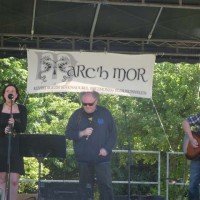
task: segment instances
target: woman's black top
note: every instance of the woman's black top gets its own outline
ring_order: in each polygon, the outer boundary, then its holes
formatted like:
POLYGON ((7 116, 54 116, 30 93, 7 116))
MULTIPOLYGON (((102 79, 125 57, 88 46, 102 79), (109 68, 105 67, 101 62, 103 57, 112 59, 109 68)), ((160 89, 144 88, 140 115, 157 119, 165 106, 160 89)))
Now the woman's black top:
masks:
POLYGON ((15 120, 14 126, 11 135, 5 134, 5 128, 8 124, 8 121, 11 115, 11 113, 2 113, 3 105, 4 104, 0 104, 0 172, 9 172, 9 165, 10 167, 10 172, 16 172, 14 173, 24 174, 24 165, 23 158, 20 154, 19 138, 20 134, 26 130, 27 120, 27 111, 25 106, 18 103, 19 113, 13 113, 13 117, 15 120), (8 154, 8 149, 10 149, 10 157, 8 154), (9 143, 9 137, 10 139, 10 146, 9 143), (9 162, 10 159, 10 163, 9 162))

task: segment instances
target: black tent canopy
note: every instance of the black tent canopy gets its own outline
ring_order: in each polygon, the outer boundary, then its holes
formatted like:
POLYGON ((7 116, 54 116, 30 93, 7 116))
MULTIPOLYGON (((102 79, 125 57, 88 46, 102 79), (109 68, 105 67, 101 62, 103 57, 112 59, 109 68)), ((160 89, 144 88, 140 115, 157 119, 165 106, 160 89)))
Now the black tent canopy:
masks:
POLYGON ((102 0, 8 0, 0 0, 0 35, 1 39, 0 54, 1 58, 10 56, 21 57, 26 57, 26 48, 68 51, 101 51, 134 54, 144 54, 149 53, 156 54, 156 61, 161 62, 163 61, 196 63, 200 61, 200 0, 102 0))

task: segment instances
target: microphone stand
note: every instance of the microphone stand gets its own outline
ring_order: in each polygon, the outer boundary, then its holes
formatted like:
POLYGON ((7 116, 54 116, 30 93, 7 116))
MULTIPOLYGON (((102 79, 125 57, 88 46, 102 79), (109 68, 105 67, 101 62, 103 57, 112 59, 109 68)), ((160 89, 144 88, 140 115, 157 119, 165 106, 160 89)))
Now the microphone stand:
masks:
POLYGON ((126 106, 124 104, 123 107, 124 118, 125 124, 125 128, 128 144, 128 200, 131 200, 131 166, 133 163, 133 161, 131 157, 131 148, 130 139, 130 135, 128 131, 127 118, 126 110, 126 106))
MULTIPOLYGON (((10 124, 9 123, 9 127, 10 129, 8 135, 8 147, 7 162, 8 167, 7 182, 7 200, 10 200, 10 165, 11 149, 11 140, 13 128, 12 126, 14 125, 10 124)), ((14 117, 13 116, 12 109, 13 102, 13 100, 11 97, 10 101, 11 99, 11 103, 10 118, 14 117)))

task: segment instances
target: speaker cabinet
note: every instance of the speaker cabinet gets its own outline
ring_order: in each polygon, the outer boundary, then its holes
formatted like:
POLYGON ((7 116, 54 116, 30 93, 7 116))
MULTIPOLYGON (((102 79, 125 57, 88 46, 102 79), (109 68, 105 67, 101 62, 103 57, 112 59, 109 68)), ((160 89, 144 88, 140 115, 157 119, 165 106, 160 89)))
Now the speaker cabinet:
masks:
POLYGON ((78 183, 68 183, 46 182, 41 182, 40 187, 40 199, 43 200, 80 200, 79 196, 78 195, 78 183))
MULTIPOLYGON (((80 200, 79 194, 78 191, 79 187, 79 183, 52 182, 41 182, 40 185, 40 200, 80 200)), ((129 199, 128 195, 117 195, 119 196, 115 196, 115 200, 156 200, 164 200, 164 197, 160 196, 151 196, 137 195, 131 196, 131 198, 129 199)))
MULTIPOLYGON (((130 199, 133 200, 164 200, 164 197, 160 196, 151 196, 137 195, 133 195, 135 196, 131 196, 130 199)), ((120 196, 115 196, 115 200, 129 200, 129 199, 128 195, 118 195, 120 196)))

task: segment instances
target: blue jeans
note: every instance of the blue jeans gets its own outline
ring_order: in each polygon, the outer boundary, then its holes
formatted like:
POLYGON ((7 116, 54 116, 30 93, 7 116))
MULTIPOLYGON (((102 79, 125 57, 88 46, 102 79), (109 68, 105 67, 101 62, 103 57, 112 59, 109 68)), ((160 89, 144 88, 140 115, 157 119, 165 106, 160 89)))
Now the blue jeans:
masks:
POLYGON ((200 175, 200 159, 196 160, 192 160, 190 166, 190 179, 189 188, 188 199, 191 200, 199 200, 199 191, 200 175))
POLYGON ((79 179, 80 187, 80 199, 83 200, 93 200, 94 198, 93 190, 95 178, 95 174, 96 175, 97 183, 99 190, 100 196, 100 200, 114 200, 113 190, 112 183, 111 168, 111 164, 110 162, 96 163, 87 163, 79 162, 78 164, 79 168, 79 172, 80 180, 79 179))

